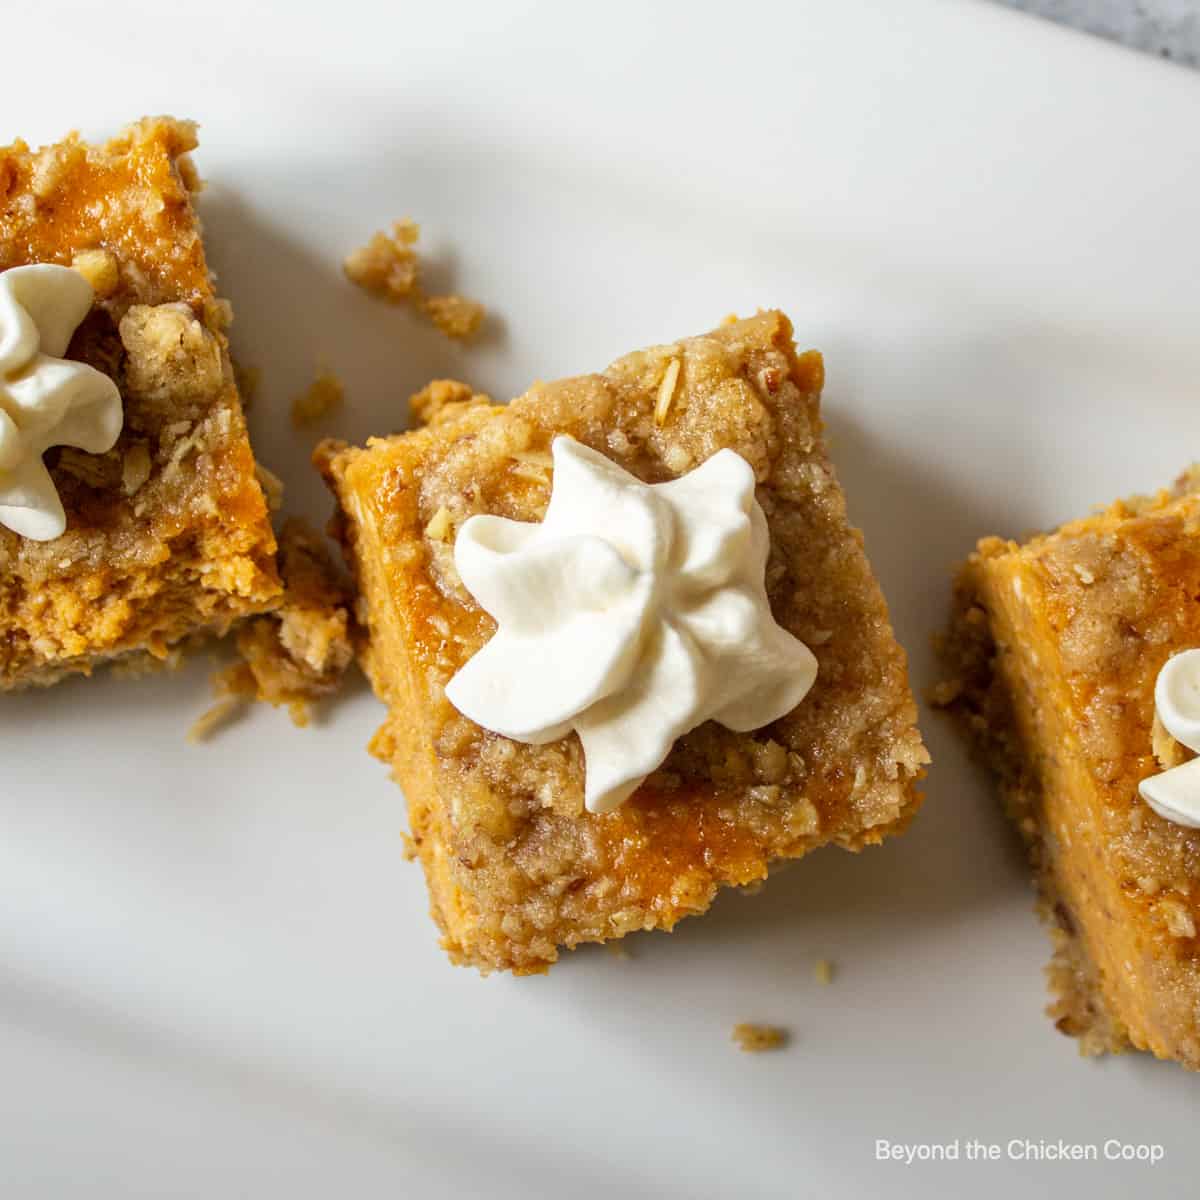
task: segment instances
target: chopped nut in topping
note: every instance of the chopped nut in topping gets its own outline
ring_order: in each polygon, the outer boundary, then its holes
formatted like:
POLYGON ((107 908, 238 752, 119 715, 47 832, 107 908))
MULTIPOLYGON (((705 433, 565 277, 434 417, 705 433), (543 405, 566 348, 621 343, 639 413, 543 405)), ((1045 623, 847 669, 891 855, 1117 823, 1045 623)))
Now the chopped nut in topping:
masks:
POLYGON ((340 407, 344 400, 344 385, 329 368, 322 368, 308 389, 293 399, 291 411, 293 425, 298 429, 313 425, 331 412, 340 407))
POLYGON ((125 452, 122 463, 122 489, 125 495, 130 496, 136 493, 150 478, 152 463, 149 448, 145 442, 139 441, 131 444, 125 452))
POLYGON ((486 316, 486 307, 477 301, 455 294, 428 297, 422 301, 421 308, 429 317, 437 329, 451 339, 464 340, 476 333, 486 316))
POLYGON ((745 1022, 735 1025, 732 1031, 732 1038, 742 1052, 757 1053, 785 1048, 791 1038, 788 1031, 780 1027, 766 1024, 745 1022))
POLYGON ((451 518, 448 509, 444 506, 440 506, 425 528, 425 534, 429 539, 437 541, 444 541, 451 528, 451 518))
POLYGON ((676 445, 670 445, 663 454, 664 464, 676 475, 681 475, 687 472, 693 465, 693 458, 684 447, 676 445))
POLYGON ((1161 901, 1158 906, 1158 912, 1164 921, 1169 932, 1174 936, 1180 938, 1192 938, 1196 936, 1196 926, 1192 915, 1181 902, 1172 899, 1161 901))
POLYGON ((102 249, 89 249, 75 254, 71 266, 87 279, 98 298, 106 298, 116 291, 120 281, 118 262, 110 251, 102 249))
POLYGON ((672 358, 668 363, 658 390, 654 414, 655 423, 660 427, 665 424, 673 399, 680 371, 680 359, 672 358))

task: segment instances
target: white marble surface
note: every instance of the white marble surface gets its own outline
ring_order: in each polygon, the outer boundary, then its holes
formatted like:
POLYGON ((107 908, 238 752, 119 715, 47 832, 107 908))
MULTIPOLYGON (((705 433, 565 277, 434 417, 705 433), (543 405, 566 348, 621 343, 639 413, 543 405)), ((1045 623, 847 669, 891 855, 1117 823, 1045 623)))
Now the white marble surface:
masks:
POLYGON ((1200 2, 1196 0, 999 0, 1011 7, 1038 14, 1068 25, 1121 42, 1129 46, 1195 67, 1200 67, 1200 2))

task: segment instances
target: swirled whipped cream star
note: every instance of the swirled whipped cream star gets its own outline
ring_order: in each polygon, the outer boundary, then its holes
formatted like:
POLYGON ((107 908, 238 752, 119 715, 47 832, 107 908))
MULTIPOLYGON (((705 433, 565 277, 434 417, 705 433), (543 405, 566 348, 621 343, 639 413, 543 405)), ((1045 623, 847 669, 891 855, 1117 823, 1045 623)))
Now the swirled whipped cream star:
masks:
POLYGON ((114 446, 123 425, 122 399, 112 379, 88 365, 63 359, 72 335, 91 309, 94 289, 77 270, 50 264, 37 264, 0 271, 0 524, 31 540, 47 541, 61 536, 67 526, 63 505, 42 457, 51 446, 69 446, 91 453, 104 453, 114 446))
POLYGON ((498 624, 496 634, 448 683, 445 694, 458 710, 482 727, 532 745, 551 742, 574 730, 581 738, 586 764, 585 805, 593 813, 618 807, 666 757, 676 739, 710 718, 739 733, 759 728, 794 709, 817 678, 813 652, 773 619, 765 588, 769 536, 750 465, 732 450, 722 450, 692 472, 666 484, 646 485, 601 454, 564 435, 553 441, 553 492, 542 523, 531 524, 483 514, 468 519, 455 539, 455 562, 465 587, 498 624))

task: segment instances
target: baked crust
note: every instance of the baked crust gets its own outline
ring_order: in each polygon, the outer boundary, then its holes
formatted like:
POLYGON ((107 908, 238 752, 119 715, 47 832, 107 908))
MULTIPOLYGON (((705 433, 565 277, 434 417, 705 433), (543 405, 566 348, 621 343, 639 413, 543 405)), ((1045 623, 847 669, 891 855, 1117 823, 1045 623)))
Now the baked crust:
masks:
POLYGON ((1200 497, 1186 476, 1179 492, 1123 500, 1104 512, 1023 544, 985 538, 957 576, 952 626, 942 651, 952 674, 937 698, 956 715, 977 750, 997 774, 1003 801, 1031 853, 1039 887, 1039 910, 1052 927, 1056 953, 1048 972, 1056 998, 1049 1011, 1063 1032, 1079 1037, 1085 1054, 1140 1048, 1200 1070, 1200 941, 1200 833, 1163 820, 1138 797, 1137 783, 1161 769, 1154 755, 1154 684, 1169 655, 1200 643, 1200 497))
POLYGON ((70 672, 88 674, 100 662, 135 652, 165 657, 172 644, 201 630, 224 632, 235 619, 273 607, 280 591, 274 560, 275 545, 228 356, 229 306, 214 293, 190 196, 199 185, 187 154, 196 146, 195 126, 168 118, 146 118, 103 146, 83 144, 76 136, 34 152, 21 142, 0 150, 0 270, 40 261, 77 266, 95 286, 97 300, 72 342, 68 354, 103 371, 118 383, 124 408, 124 429, 114 449, 103 456, 56 448, 46 460, 67 512, 67 531, 53 542, 35 543, 0 527, 0 690, 54 682, 70 672))
POLYGON ((361 593, 360 621, 369 632, 363 665, 390 714, 371 745, 402 785, 445 946, 456 961, 526 973, 545 970, 561 948, 673 924, 708 907, 719 886, 751 884, 767 876, 768 864, 831 842, 856 850, 904 828, 920 803, 915 785, 928 758, 919 736, 905 661, 822 443, 819 404, 824 366, 815 352, 796 356, 787 317, 770 311, 699 337, 629 355, 601 373, 538 386, 505 407, 442 380, 413 399, 424 428, 355 448, 325 442, 316 458, 341 506, 337 526, 361 593), (526 746, 483 730, 457 713, 444 697, 445 683, 492 635, 495 625, 461 586, 453 562, 454 531, 472 514, 486 512, 526 521, 541 519, 550 494, 550 442, 557 433, 569 433, 649 483, 679 476, 728 446, 752 464, 773 540, 766 581, 775 619, 811 646, 821 665, 815 687, 795 711, 754 734, 738 734, 709 722, 679 740, 668 759, 622 808, 600 816, 583 811, 583 757, 575 735, 546 746, 526 746), (661 386, 672 360, 681 364, 665 412, 661 386))

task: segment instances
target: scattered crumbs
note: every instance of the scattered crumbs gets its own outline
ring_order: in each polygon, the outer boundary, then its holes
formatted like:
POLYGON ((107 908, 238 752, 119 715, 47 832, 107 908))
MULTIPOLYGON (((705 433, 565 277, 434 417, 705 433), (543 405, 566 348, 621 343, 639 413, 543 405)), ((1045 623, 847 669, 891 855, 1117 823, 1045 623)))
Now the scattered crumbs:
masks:
POLYGON ((187 734, 187 741, 195 745, 204 741, 220 727, 224 725, 246 705, 248 698, 239 694, 227 694, 208 709, 194 722, 187 734))
POLYGON ((740 1050, 747 1053, 757 1053, 785 1048, 791 1038, 787 1030, 777 1026, 745 1022, 735 1025, 732 1031, 732 1037, 740 1050))
POLYGON ((260 390, 262 374, 261 369, 255 366, 244 365, 233 359, 233 368, 235 383, 238 390, 243 410, 248 409, 256 399, 260 390))
POLYGON ((343 269, 348 279, 357 286, 390 303, 402 303, 414 293, 418 282, 418 261, 414 247, 419 235, 419 226, 409 218, 393 222, 391 234, 380 232, 375 233, 366 245, 355 250, 344 260, 343 269))
POLYGON ((454 340, 464 340, 472 336, 479 329, 486 315, 486 309, 480 302, 455 294, 429 297, 422 301, 421 308, 441 333, 454 340))
POLYGON ((352 252, 343 262, 344 273, 351 282, 374 296, 393 304, 412 303, 444 336, 463 341, 476 333, 486 317, 485 305, 459 294, 424 296, 420 284, 421 264, 415 248, 419 235, 419 226, 409 218, 393 222, 391 233, 376 232, 367 244, 352 252))
POLYGON ((402 849, 402 857, 405 862, 412 862, 418 859, 419 853, 417 843, 411 835, 402 831, 401 833, 402 849))
POLYGON ((284 485, 282 480, 260 462, 255 462, 255 474, 264 495, 269 511, 273 513, 279 511, 282 505, 284 494, 284 485))
POLYGON ((451 528, 451 517, 448 509, 441 505, 425 527, 425 536, 431 540, 438 541, 445 541, 451 528))
POLYGON ((658 390, 654 413, 655 424, 661 427, 665 424, 673 400, 680 371, 680 360, 672 357, 666 368, 658 390))
POLYGON ((735 323, 740 319, 736 313, 731 312, 723 317, 720 322, 721 325, 730 325, 735 323))
POLYGON ((604 943, 604 947, 607 953, 613 957, 623 961, 627 961, 631 960, 632 956, 630 952, 621 940, 611 940, 604 943))
POLYGON ((818 983, 822 985, 828 985, 832 983, 834 976, 834 965, 831 960, 822 958, 816 961, 814 965, 814 975, 818 983))
POLYGON ((336 692, 354 656, 351 587, 335 564, 322 536, 304 521, 292 519, 286 522, 279 537, 279 567, 284 586, 283 602, 272 612, 246 620, 239 626, 235 646, 240 660, 214 674, 213 689, 221 701, 196 723, 204 736, 223 721, 235 707, 254 700, 287 707, 294 724, 302 728, 309 723, 311 702, 336 692), (230 706, 216 717, 223 704, 230 706))
POLYGON ((313 425, 341 406, 344 400, 344 386, 338 377, 328 368, 321 368, 309 388, 293 399, 291 410, 292 423, 295 428, 303 428, 313 425))

